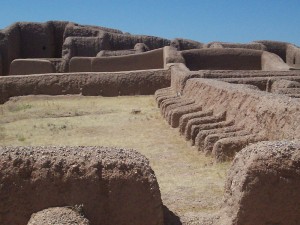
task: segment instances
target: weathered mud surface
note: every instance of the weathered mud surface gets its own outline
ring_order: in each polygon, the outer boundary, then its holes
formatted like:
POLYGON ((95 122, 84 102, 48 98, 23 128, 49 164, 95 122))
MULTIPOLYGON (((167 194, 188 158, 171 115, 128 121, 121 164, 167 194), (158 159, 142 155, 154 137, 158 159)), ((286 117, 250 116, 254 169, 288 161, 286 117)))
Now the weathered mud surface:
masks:
POLYGON ((113 224, 126 225, 130 224, 163 225, 162 203, 158 184, 154 173, 149 165, 149 161, 142 155, 134 151, 101 147, 0 147, 0 218, 1 224, 14 225, 25 225, 29 221, 31 214, 50 207, 83 205, 86 218, 94 225, 106 225, 113 224))
POLYGON ((299 224, 300 218, 299 198, 300 198, 299 186, 300 182, 300 173, 299 169, 300 157, 299 153, 300 147, 300 141, 294 141, 290 142, 284 141, 278 141, 276 142, 261 142, 257 144, 251 145, 237 154, 229 171, 225 189, 225 195, 224 210, 218 224, 227 225, 251 225, 276 224, 295 225, 299 224))
POLYGON ((168 70, 149 70, 147 71, 137 71, 113 73, 76 73, 54 74, 11 76, 0 77, 0 103, 7 101, 10 97, 28 95, 53 95, 80 94, 90 96, 109 96, 132 95, 146 95, 153 94, 158 89, 166 87, 170 85, 170 76, 168 70))
POLYGON ((58 225, 90 225, 89 221, 77 212, 77 211, 70 208, 64 207, 55 207, 53 208, 49 208, 33 214, 30 219, 30 220, 27 225, 41 225, 45 224, 58 225))

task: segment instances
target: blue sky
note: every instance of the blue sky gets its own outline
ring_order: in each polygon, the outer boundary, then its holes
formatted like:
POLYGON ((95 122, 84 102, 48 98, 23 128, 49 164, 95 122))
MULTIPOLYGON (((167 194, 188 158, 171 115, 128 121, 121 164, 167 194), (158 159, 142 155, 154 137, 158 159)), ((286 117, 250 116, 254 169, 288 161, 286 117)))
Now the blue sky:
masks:
POLYGON ((0 28, 3 28, 17 21, 30 21, 43 22, 49 20, 64 20, 76 22, 81 24, 96 25, 120 29, 133 34, 143 34, 172 38, 179 37, 196 40, 204 43, 214 41, 239 42, 243 43, 255 40, 277 40, 290 42, 300 46, 300 0, 105 0, 10 0, 1 2, 0 15, 0 28))

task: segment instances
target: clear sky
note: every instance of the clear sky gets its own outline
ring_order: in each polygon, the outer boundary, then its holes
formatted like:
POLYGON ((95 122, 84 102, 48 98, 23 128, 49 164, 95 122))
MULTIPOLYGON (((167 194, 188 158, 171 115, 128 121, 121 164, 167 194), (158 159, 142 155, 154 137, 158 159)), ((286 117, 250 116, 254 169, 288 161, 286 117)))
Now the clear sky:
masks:
POLYGON ((82 24, 104 26, 118 29, 135 34, 143 34, 172 38, 179 37, 196 40, 205 43, 213 41, 239 42, 243 43, 255 40, 274 40, 290 42, 300 46, 300 0, 84 0, 1 0, 0 17, 0 27, 1 29, 17 21, 29 21, 42 22, 50 20, 63 20, 70 21, 82 24))

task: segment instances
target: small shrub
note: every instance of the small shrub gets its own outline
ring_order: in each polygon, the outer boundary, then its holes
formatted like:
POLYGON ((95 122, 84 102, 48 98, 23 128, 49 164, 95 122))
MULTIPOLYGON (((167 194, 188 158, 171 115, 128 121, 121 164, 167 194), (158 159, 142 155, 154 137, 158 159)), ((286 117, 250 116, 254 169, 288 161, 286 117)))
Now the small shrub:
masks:
POLYGON ((26 140, 26 139, 23 134, 18 134, 17 137, 18 141, 23 142, 26 140))

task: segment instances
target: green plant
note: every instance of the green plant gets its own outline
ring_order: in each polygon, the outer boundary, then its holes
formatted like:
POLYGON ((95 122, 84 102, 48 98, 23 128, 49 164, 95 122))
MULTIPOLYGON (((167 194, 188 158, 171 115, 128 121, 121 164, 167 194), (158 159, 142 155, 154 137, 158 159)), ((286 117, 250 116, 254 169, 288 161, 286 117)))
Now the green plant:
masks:
POLYGON ((4 140, 5 136, 5 131, 4 127, 0 126, 0 140, 4 140))
POLYGON ((30 104, 9 104, 8 107, 8 111, 13 112, 26 111, 24 110, 28 109, 32 108, 32 105, 30 104))
POLYGON ((23 134, 18 134, 17 137, 18 141, 23 142, 26 140, 26 139, 23 134))

